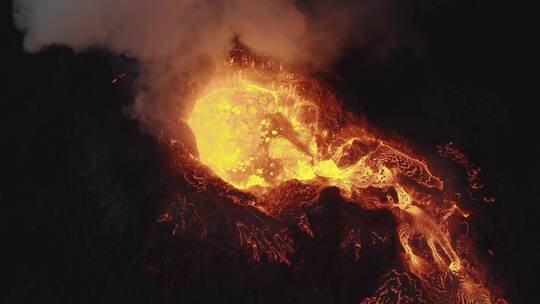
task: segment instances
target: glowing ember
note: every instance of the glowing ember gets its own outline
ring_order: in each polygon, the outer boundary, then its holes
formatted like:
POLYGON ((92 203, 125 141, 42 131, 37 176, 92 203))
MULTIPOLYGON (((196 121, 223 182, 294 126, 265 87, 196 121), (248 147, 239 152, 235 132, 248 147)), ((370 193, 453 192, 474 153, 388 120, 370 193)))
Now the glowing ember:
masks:
MULTIPOLYGON (((437 303, 490 303, 495 299, 486 285, 483 273, 472 259, 465 256, 464 244, 458 245, 458 236, 450 237, 449 218, 468 217, 445 192, 443 180, 431 173, 425 162, 368 133, 356 119, 342 110, 332 94, 315 81, 303 75, 286 71, 281 67, 254 64, 241 66, 230 64, 223 68, 196 101, 188 123, 195 135, 200 161, 211 169, 219 177, 234 187, 250 192, 260 199, 255 203, 257 208, 270 216, 278 214, 268 203, 268 193, 280 192, 285 182, 295 180, 307 185, 339 187, 345 199, 366 209, 388 209, 398 224, 397 236, 401 245, 404 274, 393 270, 375 296, 365 300, 365 303, 412 303, 413 297, 399 300, 399 287, 385 288, 384 286, 407 284, 415 287, 417 278, 426 297, 437 303), (397 293, 396 298, 389 297, 390 293, 397 293)), ((262 251, 270 258, 290 264, 285 254, 292 252, 293 241, 287 238, 280 246, 274 246, 256 229, 237 223, 244 246, 252 247, 256 261, 262 251), (283 245, 286 250, 277 250, 283 245)), ((355 257, 359 258, 362 247, 359 231, 351 230, 342 243, 342 247, 354 247, 355 257)), ((313 236, 307 217, 298 219, 300 229, 313 236)), ((303 191, 300 186, 286 191, 303 191)))

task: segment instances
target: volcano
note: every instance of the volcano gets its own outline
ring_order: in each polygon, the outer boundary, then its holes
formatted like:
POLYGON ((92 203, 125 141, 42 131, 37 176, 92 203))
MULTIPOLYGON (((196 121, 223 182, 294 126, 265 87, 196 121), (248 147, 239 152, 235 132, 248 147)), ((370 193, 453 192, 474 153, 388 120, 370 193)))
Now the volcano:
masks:
POLYGON ((267 53, 277 41, 294 47, 301 23, 283 23, 292 28, 291 35, 271 36, 276 14, 284 18, 311 17, 298 2, 285 1, 288 7, 272 6, 251 17, 258 7, 239 8, 237 19, 216 18, 226 11, 212 5, 195 5, 188 18, 178 18, 175 0, 163 9, 149 1, 140 7, 120 0, 108 10, 78 10, 77 3, 101 8, 102 2, 75 2, 67 6, 17 0, 17 26, 13 26, 13 6, 9 6, 8 87, 4 120, 5 183, 0 196, 8 208, 7 289, 1 296, 8 303, 360 303, 535 303, 537 274, 536 221, 539 206, 535 188, 537 172, 536 113, 530 106, 537 76, 521 77, 531 57, 524 56, 517 37, 499 17, 507 14, 508 5, 465 1, 406 8, 387 2, 392 8, 350 28, 360 35, 337 48, 321 39, 322 52, 334 51, 341 57, 319 69, 299 60, 309 58, 307 49, 285 48, 267 53), (231 40, 225 20, 229 26, 257 24, 265 36, 250 31, 252 26, 236 27, 239 36, 231 40), (396 23, 416 32, 397 31, 396 23), (297 13, 279 15, 283 7, 297 13), (212 43, 218 35, 220 54, 212 43), (301 50, 299 57, 283 56, 301 50), (63 26, 67 21, 82 26, 63 26), (386 23, 386 17, 401 21, 386 23))
POLYGON ((478 263, 466 232, 461 228, 470 215, 461 209, 455 188, 446 187, 442 178, 430 172, 436 167, 398 142, 387 140, 370 131, 369 125, 344 110, 329 88, 308 75, 288 70, 284 65, 268 59, 254 57, 244 46, 238 46, 210 82, 195 98, 192 110, 185 122, 193 133, 194 146, 170 139, 169 144, 176 170, 183 178, 191 194, 179 194, 157 221, 174 223, 173 234, 185 233, 194 225, 201 240, 217 232, 207 228, 214 221, 208 214, 212 199, 239 208, 252 220, 237 215, 229 225, 237 230, 237 243, 249 253, 253 260, 283 263, 290 267, 306 267, 302 258, 317 253, 297 252, 297 239, 325 242, 353 252, 355 262, 379 256, 392 256, 388 265, 377 270, 381 277, 372 279, 381 285, 372 295, 357 298, 363 303, 506 303, 504 299, 498 298, 486 281, 486 269, 478 263), (386 216, 380 223, 375 219, 386 216), (389 247, 395 251, 384 253, 389 247))

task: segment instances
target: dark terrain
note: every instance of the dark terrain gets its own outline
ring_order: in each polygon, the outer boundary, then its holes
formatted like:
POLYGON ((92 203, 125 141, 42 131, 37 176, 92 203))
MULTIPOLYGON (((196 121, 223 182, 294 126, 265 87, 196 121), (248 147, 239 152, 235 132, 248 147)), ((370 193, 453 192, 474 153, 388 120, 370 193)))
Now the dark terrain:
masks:
MULTIPOLYGON (((8 29, 3 50, 8 68, 3 70, 8 95, 3 97, 3 180, 0 194, 5 216, 7 283, 2 293, 3 303, 107 303, 111 302, 172 303, 222 302, 229 303, 333 302, 358 303, 361 295, 368 295, 376 285, 363 267, 376 270, 381 258, 392 260, 395 256, 372 256, 367 265, 351 263, 351 252, 342 252, 336 244, 338 234, 323 228, 328 218, 313 225, 328 233, 317 242, 299 242, 306 252, 318 252, 313 256, 296 256, 304 267, 300 270, 265 261, 254 263, 237 245, 225 240, 226 233, 212 235, 205 242, 193 237, 170 237, 170 227, 156 222, 165 202, 175 190, 177 178, 168 165, 163 146, 153 137, 140 132, 137 122, 125 115, 123 109, 133 101, 136 61, 96 49, 78 53, 56 45, 38 54, 22 52, 22 34, 14 30, 8 2, 2 6, 4 24, 8 29), (111 85, 111 79, 120 73, 128 73, 117 85, 111 85)), ((536 109, 540 79, 536 65, 538 51, 525 43, 534 38, 525 29, 533 27, 525 16, 514 16, 505 5, 487 1, 458 0, 419 9, 414 21, 425 42, 421 50, 400 49, 380 61, 365 50, 351 48, 332 70, 342 80, 335 86, 349 110, 364 116, 384 134, 401 137, 435 156, 435 146, 452 141, 480 167, 489 190, 497 199, 496 204, 468 206, 475 213, 471 222, 482 236, 477 245, 480 251, 490 249, 495 253, 491 259, 493 280, 503 288, 510 303, 535 303, 537 298, 539 197, 537 184, 539 169, 538 133, 540 120, 536 109)), ((392 221, 384 214, 359 213, 370 220, 391 230, 392 221)), ((331 203, 326 216, 340 222, 331 203)), ((340 204, 340 197, 334 196, 335 204, 340 204)))

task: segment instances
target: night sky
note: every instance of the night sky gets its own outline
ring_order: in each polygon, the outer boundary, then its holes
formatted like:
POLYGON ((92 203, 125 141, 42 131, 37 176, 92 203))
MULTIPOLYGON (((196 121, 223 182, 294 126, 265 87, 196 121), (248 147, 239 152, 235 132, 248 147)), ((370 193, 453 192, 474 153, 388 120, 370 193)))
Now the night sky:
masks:
MULTIPOLYGON (((335 264, 322 266, 316 261, 305 261, 308 272, 292 269, 280 264, 249 261, 246 255, 218 236, 206 242, 190 237, 171 238, 169 228, 156 222, 164 202, 169 197, 177 178, 170 169, 164 148, 153 136, 141 132, 137 122, 125 115, 125 107, 134 100, 137 61, 96 49, 76 53, 65 47, 53 46, 35 55, 22 52, 22 34, 14 29, 9 1, 4 1, 2 8, 6 42, 3 47, 5 65, 2 130, 3 180, 0 195, 4 209, 7 238, 4 245, 7 283, 2 293, 3 303, 197 303, 215 301, 230 303, 327 303, 331 302, 358 303, 360 294, 369 294, 375 286, 363 269, 339 257, 335 264), (112 86, 111 79, 122 72, 128 75, 112 86), (307 286, 320 286, 320 294, 313 292, 307 286), (354 277, 361 288, 347 280, 354 277)), ((518 14, 505 3, 471 0, 451 0, 413 8, 412 21, 422 43, 418 48, 399 48, 381 58, 367 48, 348 48, 341 59, 329 68, 329 74, 338 75, 332 82, 348 110, 363 116, 384 135, 401 138, 428 155, 436 155, 436 146, 452 141, 480 168, 488 190, 498 199, 494 205, 467 205, 474 215, 471 221, 479 235, 476 245, 480 251, 490 249, 495 253, 488 262, 494 282, 501 287, 510 303, 537 303, 539 250, 538 241, 540 203, 537 182, 540 169, 538 142, 539 121, 537 109, 540 78, 537 66, 539 50, 532 45, 537 35, 524 7, 518 14)), ((300 247, 321 246, 319 260, 339 255, 326 245, 301 243, 300 247)), ((359 216, 388 222, 385 214, 365 214, 359 216)), ((372 256, 370 262, 380 264, 380 257, 372 256)), ((465 172, 456 167, 456 172, 465 180, 465 172)), ((339 215, 329 213, 329 217, 339 221, 339 215)), ((320 219, 322 227, 329 219, 320 219)), ((326 237, 332 243, 331 230, 326 237)))

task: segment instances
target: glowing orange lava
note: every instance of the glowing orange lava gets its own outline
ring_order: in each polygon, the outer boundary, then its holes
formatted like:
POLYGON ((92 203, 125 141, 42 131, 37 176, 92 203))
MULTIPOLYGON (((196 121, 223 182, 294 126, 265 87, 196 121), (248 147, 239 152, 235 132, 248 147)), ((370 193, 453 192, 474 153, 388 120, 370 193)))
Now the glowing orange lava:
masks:
MULTIPOLYGON (((395 147, 365 130, 364 126, 350 114, 343 111, 333 95, 316 81, 305 76, 287 71, 280 66, 262 67, 254 64, 241 67, 230 64, 219 71, 197 100, 187 121, 195 136, 200 160, 222 179, 233 186, 263 198, 268 192, 287 181, 296 180, 305 184, 325 186, 336 186, 341 189, 342 195, 352 203, 367 209, 389 209, 398 224, 397 236, 401 246, 403 264, 408 274, 399 275, 405 278, 411 274, 420 280, 423 290, 434 303, 491 303, 495 301, 478 266, 464 254, 465 250, 450 233, 448 223, 450 218, 466 218, 467 216, 445 192, 443 180, 432 173, 426 162, 395 147), (385 194, 381 197, 368 195, 374 188, 385 194)), ((363 249, 356 234, 351 234, 344 244, 352 243, 358 252, 363 249)), ((254 242, 247 227, 240 225, 244 242, 254 242)), ((364 300, 365 303, 387 303, 380 294, 364 300)), ((261 198, 258 208, 271 216, 272 210, 261 198)), ((299 222, 302 230, 311 232, 305 218, 299 222)))

